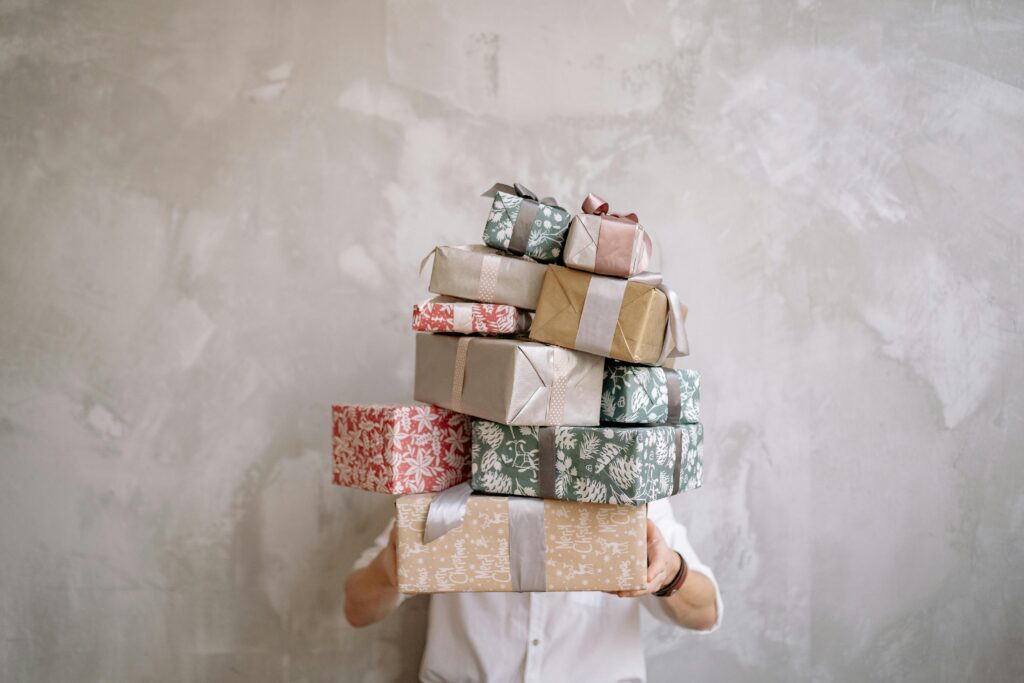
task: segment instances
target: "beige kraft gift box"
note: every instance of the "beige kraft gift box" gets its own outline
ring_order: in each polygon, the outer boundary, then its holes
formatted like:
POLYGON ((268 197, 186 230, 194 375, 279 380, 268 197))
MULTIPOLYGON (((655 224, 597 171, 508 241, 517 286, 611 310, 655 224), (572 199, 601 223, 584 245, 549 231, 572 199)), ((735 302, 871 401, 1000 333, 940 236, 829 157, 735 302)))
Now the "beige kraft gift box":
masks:
POLYGON ((418 400, 484 419, 511 425, 532 426, 570 425, 593 426, 599 424, 604 359, 594 355, 521 339, 514 339, 419 333, 416 340, 416 355, 414 397, 418 400))
POLYGON ((530 332, 530 339, 570 348, 581 349, 631 363, 656 364, 663 353, 669 309, 667 296, 656 287, 649 284, 595 275, 586 272, 549 265, 530 332), (607 329, 607 333, 600 343, 584 337, 585 309, 590 322, 607 329), (607 296, 603 294, 602 288, 611 290, 607 296))
POLYGON ((639 590, 646 586, 646 506, 626 506, 474 495, 470 496, 462 524, 427 544, 422 541, 429 507, 436 494, 417 494, 398 498, 396 503, 398 591, 405 593, 479 592, 515 592, 513 563, 521 561, 543 563, 543 586, 519 586, 519 590, 554 592, 639 590), (543 543, 538 547, 512 549, 509 521, 511 501, 527 501, 535 514, 543 514, 543 543))
POLYGON ((488 247, 477 245, 439 246, 432 253, 434 259, 428 288, 431 292, 479 302, 505 304, 531 311, 535 309, 543 280, 545 276, 546 266, 526 258, 504 254, 488 247))

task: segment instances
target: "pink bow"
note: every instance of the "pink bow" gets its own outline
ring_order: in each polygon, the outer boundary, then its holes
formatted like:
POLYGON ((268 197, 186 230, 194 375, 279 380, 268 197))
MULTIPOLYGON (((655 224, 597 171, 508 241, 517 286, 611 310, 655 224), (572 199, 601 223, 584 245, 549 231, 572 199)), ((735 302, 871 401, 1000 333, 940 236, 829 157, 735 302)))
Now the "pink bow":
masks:
POLYGON ((615 214, 609 213, 609 203, 602 198, 589 192, 582 205, 583 212, 590 214, 624 219, 633 223, 639 223, 636 213, 622 214, 615 214))

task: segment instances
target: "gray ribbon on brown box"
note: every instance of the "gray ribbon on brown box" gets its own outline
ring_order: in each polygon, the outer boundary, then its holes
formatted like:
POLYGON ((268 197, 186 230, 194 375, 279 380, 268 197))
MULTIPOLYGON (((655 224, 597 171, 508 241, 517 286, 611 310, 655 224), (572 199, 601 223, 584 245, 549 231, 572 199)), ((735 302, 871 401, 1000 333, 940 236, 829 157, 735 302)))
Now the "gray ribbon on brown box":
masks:
MULTIPOLYGON (((542 592, 546 590, 546 549, 544 511, 544 500, 539 498, 529 498, 509 496, 508 503, 509 554, 512 590, 518 592, 542 592)), ((469 482, 463 482, 436 495, 430 503, 424 530, 423 543, 428 544, 462 524, 472 491, 469 482)))
POLYGON ((529 236, 541 204, 561 209, 554 197, 547 197, 539 198, 536 194, 520 183, 514 183, 513 187, 501 183, 497 183, 481 195, 493 198, 498 191, 517 196, 524 200, 520 205, 507 250, 518 255, 524 255, 528 246, 529 236))

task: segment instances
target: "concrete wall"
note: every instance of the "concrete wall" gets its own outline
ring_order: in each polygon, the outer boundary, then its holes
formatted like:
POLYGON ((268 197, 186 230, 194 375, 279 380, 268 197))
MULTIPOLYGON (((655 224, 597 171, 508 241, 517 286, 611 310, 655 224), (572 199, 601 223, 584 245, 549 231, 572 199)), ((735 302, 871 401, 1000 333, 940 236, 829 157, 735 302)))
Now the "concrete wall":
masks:
POLYGON ((592 189, 640 215, 667 250, 666 273, 690 307, 691 365, 705 372, 706 487, 675 502, 698 548, 717 571, 728 603, 726 627, 707 640, 655 630, 648 641, 651 680, 1008 681, 1024 677, 1024 534, 1021 298, 1024 210, 1024 7, 1020 3, 751 1, 497 3, 232 0, 1 0, 0 19, 0 678, 6 681, 409 681, 422 647, 425 601, 416 599, 379 627, 353 632, 341 618, 341 584, 351 562, 388 517, 389 499, 329 486, 329 403, 409 400, 411 393, 410 305, 426 294, 418 260, 433 244, 477 241, 487 208, 477 195, 495 180, 516 180, 574 203, 592 189))

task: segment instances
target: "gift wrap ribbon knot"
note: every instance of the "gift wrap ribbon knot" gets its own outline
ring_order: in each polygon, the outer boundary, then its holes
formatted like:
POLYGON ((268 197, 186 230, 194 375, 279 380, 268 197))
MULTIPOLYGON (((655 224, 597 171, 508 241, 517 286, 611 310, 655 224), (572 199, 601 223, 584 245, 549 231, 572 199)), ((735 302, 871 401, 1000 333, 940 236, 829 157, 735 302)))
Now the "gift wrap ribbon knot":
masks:
POLYGON ((481 195, 493 198, 499 191, 508 194, 518 196, 524 200, 520 204, 508 245, 506 249, 514 254, 522 255, 526 252, 531 231, 541 205, 562 209, 555 198, 549 196, 538 199, 536 194, 520 183, 514 183, 512 187, 501 183, 497 183, 481 195))
MULTIPOLYGON (((539 498, 508 497, 509 560, 512 590, 516 592, 542 592, 546 590, 546 553, 544 500, 539 498)), ((428 544, 462 525, 472 491, 469 482, 463 482, 436 495, 430 503, 424 529, 423 543, 428 544)))
POLYGON ((633 212, 626 214, 618 214, 610 213, 609 208, 609 203, 599 196, 589 192, 582 204, 582 208, 583 212, 595 215, 621 219, 624 222, 635 224, 639 223, 637 214, 633 212))

